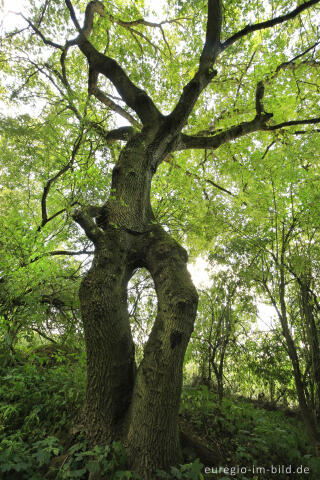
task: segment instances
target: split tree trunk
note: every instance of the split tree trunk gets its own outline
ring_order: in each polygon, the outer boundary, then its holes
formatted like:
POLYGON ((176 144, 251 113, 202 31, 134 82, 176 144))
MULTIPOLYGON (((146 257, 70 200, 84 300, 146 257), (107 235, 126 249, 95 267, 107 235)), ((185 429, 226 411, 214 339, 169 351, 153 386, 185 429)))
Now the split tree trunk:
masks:
POLYGON ((144 479, 153 479, 156 468, 165 469, 181 460, 178 432, 178 413, 182 383, 182 372, 184 355, 192 332, 196 313, 198 297, 186 267, 188 253, 154 220, 149 199, 153 165, 153 158, 144 146, 144 138, 140 133, 125 147, 113 172, 112 195, 102 208, 88 208, 76 212, 74 216, 96 246, 92 266, 83 279, 80 291, 80 298, 87 353, 87 369, 88 373, 85 418, 87 435, 92 443, 107 443, 119 438, 125 443, 130 468, 139 472, 144 479), (135 270, 140 267, 148 269, 154 281, 158 302, 158 313, 144 351, 144 358, 137 370, 134 359, 134 344, 131 333, 127 307, 127 285, 135 270))

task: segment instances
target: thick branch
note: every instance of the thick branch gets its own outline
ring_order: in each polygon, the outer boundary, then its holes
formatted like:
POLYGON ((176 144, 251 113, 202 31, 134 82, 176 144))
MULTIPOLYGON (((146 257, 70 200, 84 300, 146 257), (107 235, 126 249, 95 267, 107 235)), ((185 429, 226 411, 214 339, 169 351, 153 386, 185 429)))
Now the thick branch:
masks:
POLYGON ((236 33, 224 42, 221 47, 222 51, 243 37, 255 31, 266 29, 282 23, 292 19, 297 16, 305 10, 317 4, 320 0, 310 0, 304 3, 303 3, 293 10, 287 14, 259 23, 252 25, 248 25, 241 30, 236 33))
MULTIPOLYGON (((124 127, 121 129, 117 129, 110 132, 107 131, 97 123, 89 120, 83 117, 82 116, 74 104, 72 99, 76 96, 74 91, 71 88, 66 75, 65 60, 67 49, 67 47, 61 55, 60 59, 62 74, 57 70, 48 64, 44 65, 57 77, 67 90, 68 95, 66 96, 60 87, 53 80, 53 79, 44 72, 38 68, 41 72, 48 76, 49 79, 59 91, 62 97, 66 97, 68 103, 68 107, 76 116, 80 123, 92 127, 107 140, 128 140, 133 131, 132 127, 124 127), (116 138, 118 134, 119 138, 116 138)), ((98 99, 112 110, 120 115, 127 120, 133 125, 141 130, 142 125, 129 113, 110 99, 109 97, 96 87, 92 85, 91 89, 91 93, 95 95, 98 99)))
POLYGON ((127 141, 134 136, 135 132, 134 128, 129 126, 127 127, 120 127, 120 128, 109 131, 104 130, 104 128, 100 125, 99 124, 94 122, 90 122, 90 126, 94 128, 103 138, 107 143, 112 143, 117 140, 122 141, 127 141))
POLYGON ((98 216, 100 210, 99 207, 86 207, 75 210, 72 216, 77 223, 81 226, 90 240, 95 243, 100 239, 103 234, 103 230, 97 226, 93 218, 98 216))
MULTIPOLYGON (((265 113, 260 116, 256 116, 251 122, 245 122, 236 126, 234 126, 225 131, 213 136, 208 137, 194 136, 190 136, 185 134, 181 134, 175 150, 196 149, 216 149, 225 143, 250 133, 261 130, 266 131, 271 131, 296 125, 311 124, 315 124, 320 123, 320 117, 312 119, 297 120, 289 121, 270 126, 266 125, 266 123, 272 116, 272 114, 265 113)), ((304 132, 295 132, 298 133, 306 133, 304 132)))
POLYGON ((256 88, 256 112, 259 117, 264 111, 263 103, 262 102, 264 94, 264 85, 262 81, 259 81, 256 88))
POLYGON ((89 92, 90 93, 94 95, 98 100, 130 122, 131 124, 136 126, 137 128, 141 128, 141 126, 139 122, 129 113, 110 99, 106 94, 95 85, 90 85, 89 92))
POLYGON ((222 4, 221 0, 208 0, 208 14, 206 32, 206 38, 202 53, 200 59, 200 70, 206 70, 212 66, 219 52, 220 46, 220 37, 222 22, 222 4))
POLYGON ((220 40, 222 20, 222 4, 221 0, 208 0, 208 12, 206 32, 206 38, 200 58, 198 71, 189 83, 184 87, 183 92, 175 108, 169 117, 171 121, 172 128, 174 129, 174 133, 179 133, 185 124, 197 101, 200 95, 217 73, 212 68, 221 48, 220 40))
POLYGON ((95 75, 102 74, 111 81, 126 104, 136 112, 143 124, 154 124, 154 122, 159 122, 162 116, 146 92, 139 88, 132 82, 119 64, 113 59, 97 51, 95 47, 89 42, 88 38, 92 30, 94 12, 101 14, 103 8, 102 3, 97 1, 90 2, 87 7, 85 14, 84 28, 81 29, 77 20, 70 0, 65 0, 67 6, 70 12, 71 17, 76 27, 80 33, 77 42, 80 49, 87 59, 90 67, 91 75, 95 75))
POLYGON ((101 17, 106 17, 105 13, 103 3, 97 0, 92 0, 94 1, 89 2, 86 8, 85 15, 84 25, 82 31, 83 34, 87 39, 90 35, 93 27, 94 13, 98 13, 101 17))
POLYGON ((216 149, 223 144, 240 137, 253 132, 266 129, 266 123, 272 116, 272 114, 262 114, 261 116, 257 116, 251 121, 242 123, 232 127, 216 135, 207 137, 191 136, 185 134, 181 134, 176 150, 195 149, 216 149))

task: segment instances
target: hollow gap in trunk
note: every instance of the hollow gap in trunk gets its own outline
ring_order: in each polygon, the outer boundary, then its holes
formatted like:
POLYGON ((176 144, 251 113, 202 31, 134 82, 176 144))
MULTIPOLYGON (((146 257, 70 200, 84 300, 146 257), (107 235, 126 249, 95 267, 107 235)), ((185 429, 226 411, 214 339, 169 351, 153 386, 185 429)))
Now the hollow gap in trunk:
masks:
POLYGON ((135 358, 137 366, 139 366, 143 358, 143 354, 144 346, 148 339, 157 314, 157 305, 158 303, 153 280, 148 270, 144 268, 139 268, 133 275, 128 285, 128 308, 133 339, 135 344, 135 358))

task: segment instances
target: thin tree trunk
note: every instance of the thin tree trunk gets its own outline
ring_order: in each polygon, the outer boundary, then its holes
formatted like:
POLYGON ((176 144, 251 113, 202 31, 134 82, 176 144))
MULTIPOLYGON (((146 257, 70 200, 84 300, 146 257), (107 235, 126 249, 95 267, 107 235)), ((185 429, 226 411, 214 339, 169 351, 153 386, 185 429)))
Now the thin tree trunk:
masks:
POLYGON ((295 344, 290 331, 288 323, 285 299, 285 287, 284 264, 284 254, 285 242, 283 242, 282 250, 281 254, 280 275, 279 295, 280 299, 280 308, 281 312, 279 318, 280 318, 283 334, 285 338, 288 349, 288 353, 292 364, 299 405, 301 412, 308 434, 316 452, 318 451, 320 440, 320 435, 315 420, 315 418, 307 404, 302 377, 299 360, 295 344))
POLYGON ((306 283, 301 282, 300 286, 302 309, 306 324, 306 328, 309 346, 310 346, 311 360, 311 370, 315 388, 314 403, 317 418, 320 419, 320 359, 319 336, 315 321, 314 314, 313 304, 308 286, 306 283))
POLYGON ((266 282, 263 284, 270 298, 272 303, 276 310, 281 324, 283 334, 287 345, 288 353, 292 366, 299 405, 303 421, 307 432, 316 452, 318 452, 320 441, 320 435, 315 420, 314 416, 308 405, 305 393, 302 373, 301 372, 299 359, 296 347, 290 331, 287 316, 287 311, 285 297, 284 257, 284 247, 282 247, 281 258, 281 262, 279 266, 280 277, 279 282, 279 297, 280 309, 273 295, 266 282))

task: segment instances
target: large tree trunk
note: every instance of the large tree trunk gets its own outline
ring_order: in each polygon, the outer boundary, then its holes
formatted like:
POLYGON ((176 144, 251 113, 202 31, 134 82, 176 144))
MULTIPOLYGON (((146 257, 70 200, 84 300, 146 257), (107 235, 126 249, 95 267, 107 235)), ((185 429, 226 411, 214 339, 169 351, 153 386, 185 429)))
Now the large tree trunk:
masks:
POLYGON ((153 479, 156 468, 167 468, 181 460, 177 421, 182 381, 183 358, 193 329, 196 312, 198 297, 186 267, 188 253, 160 226, 155 223, 149 200, 153 163, 138 136, 125 147, 113 172, 112 195, 101 209, 86 209, 76 212, 75 218, 84 229, 95 245, 95 253, 92 266, 83 279, 80 291, 80 298, 87 353, 86 430, 91 443, 104 443, 122 438, 127 450, 129 466, 137 471, 146 479, 153 479), (134 345, 131 333, 127 307, 127 285, 135 270, 140 267, 148 269, 154 281, 158 302, 158 313, 144 351, 144 358, 136 371, 134 357, 134 345), (97 222, 93 220, 92 215, 97 216, 97 222))
POLYGON ((144 352, 144 358, 138 370, 132 400, 128 435, 127 440, 129 459, 134 468, 153 471, 157 468, 174 464, 181 458, 178 436, 177 423, 182 381, 182 372, 184 356, 193 328, 197 304, 197 294, 186 267, 187 255, 184 249, 180 246, 159 226, 155 226, 145 239, 145 266, 150 272, 154 280, 158 301, 158 313, 151 333, 144 352))

